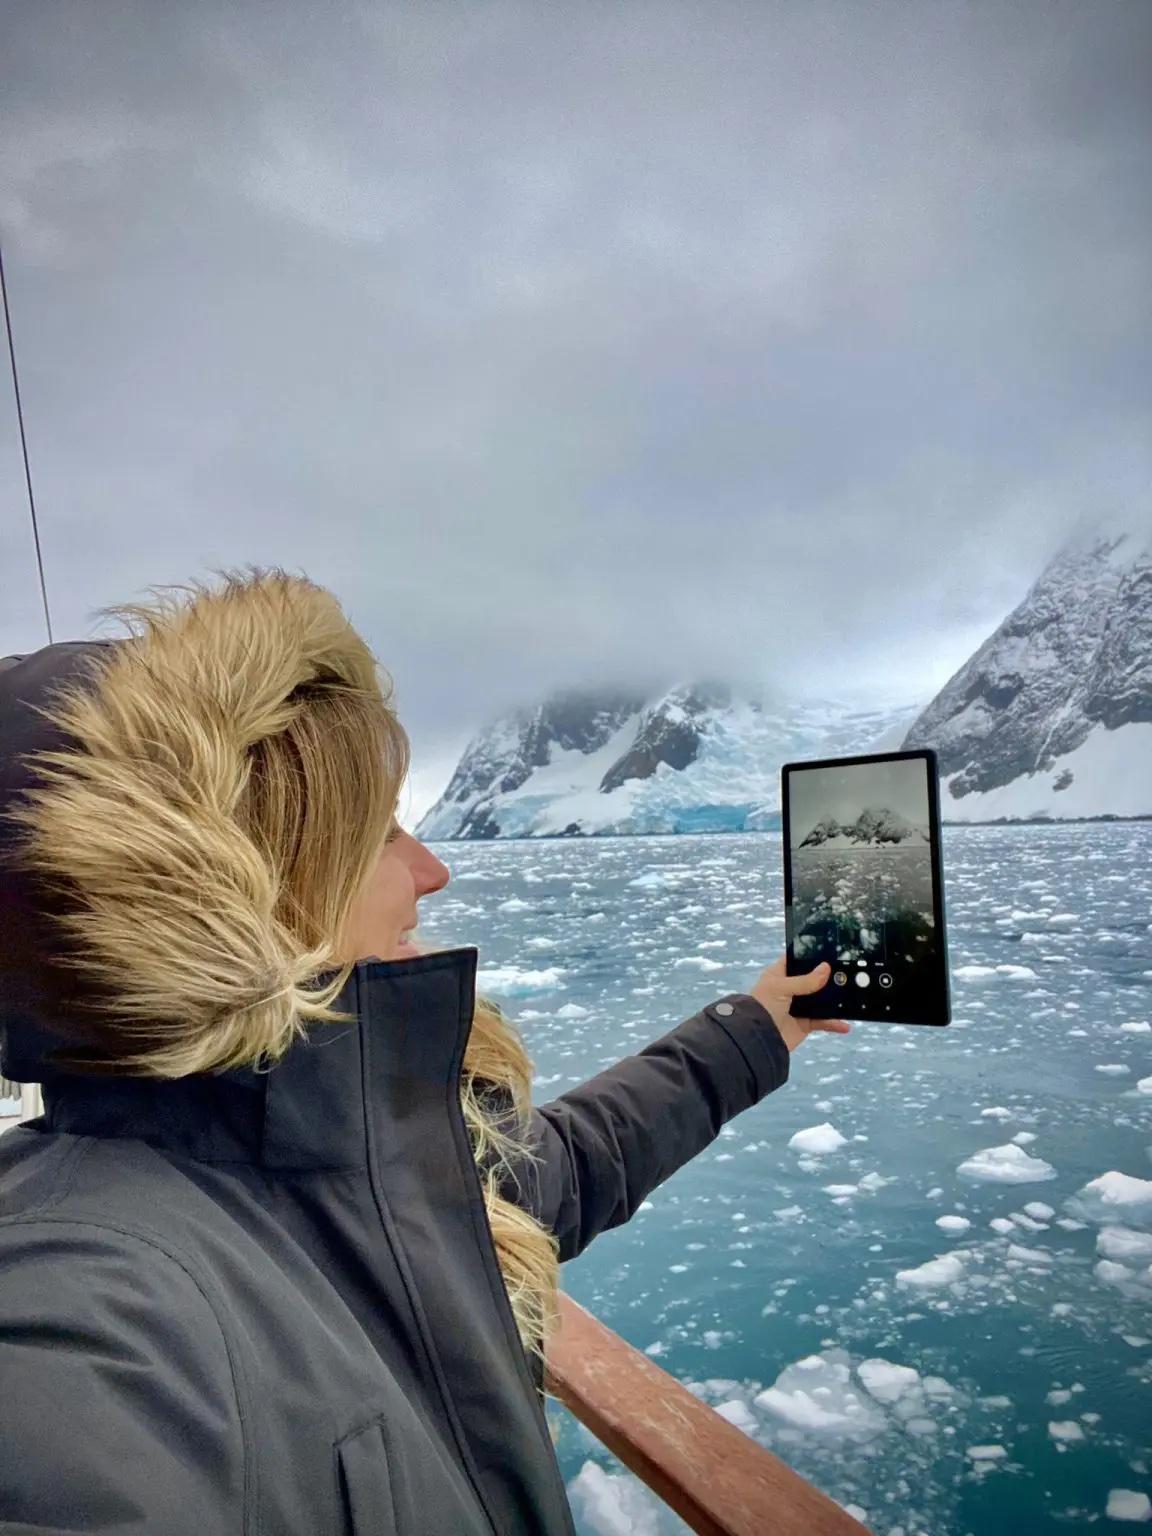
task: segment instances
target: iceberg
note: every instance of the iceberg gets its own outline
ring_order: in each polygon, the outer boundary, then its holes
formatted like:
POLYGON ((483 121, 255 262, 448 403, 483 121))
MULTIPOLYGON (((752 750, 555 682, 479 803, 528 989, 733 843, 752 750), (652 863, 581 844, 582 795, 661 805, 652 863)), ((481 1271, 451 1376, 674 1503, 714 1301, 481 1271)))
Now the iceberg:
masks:
POLYGON ((984 1149, 960 1164, 957 1169, 958 1175, 981 1182, 1018 1184, 1043 1181, 1056 1177, 1056 1170, 1045 1161, 1025 1153, 1018 1144, 1009 1143, 1001 1146, 984 1149))
POLYGON ((1152 1182, 1112 1170, 1091 1181, 1065 1202, 1065 1207, 1073 1216, 1102 1225, 1111 1224, 1152 1229, 1152 1182))
POLYGON ((825 1155, 836 1151, 847 1142, 847 1138, 829 1123, 825 1123, 796 1132, 790 1139, 788 1144, 789 1148, 810 1154, 825 1155))

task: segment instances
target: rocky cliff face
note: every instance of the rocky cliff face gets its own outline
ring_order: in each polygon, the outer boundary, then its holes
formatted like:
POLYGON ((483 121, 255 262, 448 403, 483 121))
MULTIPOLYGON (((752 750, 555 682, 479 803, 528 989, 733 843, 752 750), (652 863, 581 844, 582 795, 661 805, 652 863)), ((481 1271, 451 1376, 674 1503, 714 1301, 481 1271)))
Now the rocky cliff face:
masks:
POLYGON ((502 835, 494 809, 501 798, 512 795, 531 778, 535 770, 549 765, 553 751, 594 754, 643 708, 643 698, 620 690, 564 690, 536 707, 519 710, 492 723, 477 736, 465 752, 441 798, 422 820, 417 831, 421 837, 490 838, 502 835))
MULTIPOLYGON (((1138 814, 1116 804, 1108 780, 1122 770, 1111 762, 1120 752, 1120 740, 1102 741, 1102 734, 1152 723, 1152 541, 1142 531, 1080 533, 1055 556, 1021 602, 916 720, 904 739, 905 747, 934 746, 946 790, 941 812, 947 820, 971 800, 973 808, 994 811, 995 805, 979 806, 982 798, 1016 785, 1036 803, 1036 814, 1061 815, 1053 799, 1076 785, 1078 771, 1092 779, 1088 805, 1080 794, 1074 814, 1138 814)), ((1145 757, 1149 787, 1144 811, 1152 811, 1152 742, 1141 729, 1124 747, 1145 757)))
POLYGON ((699 755, 703 733, 709 713, 731 706, 731 691, 722 684, 697 684, 660 702, 656 707, 645 711, 640 721, 635 741, 609 769, 600 782, 600 792, 608 793, 629 781, 651 778, 662 764, 675 772, 687 768, 699 755))

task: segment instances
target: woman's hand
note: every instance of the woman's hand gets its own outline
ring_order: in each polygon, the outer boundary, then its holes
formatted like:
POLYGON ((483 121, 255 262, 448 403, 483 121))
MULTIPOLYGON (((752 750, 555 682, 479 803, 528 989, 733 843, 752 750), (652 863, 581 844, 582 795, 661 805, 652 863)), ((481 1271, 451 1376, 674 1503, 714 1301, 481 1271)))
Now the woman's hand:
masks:
POLYGON ((771 1015, 790 1052, 794 1051, 813 1031, 847 1034, 851 1029, 850 1023, 840 1019, 815 1019, 794 1017, 788 1012, 791 997, 818 992, 826 983, 831 968, 825 961, 803 976, 789 976, 786 972, 786 957, 782 955, 773 965, 763 971, 756 984, 747 990, 771 1015))

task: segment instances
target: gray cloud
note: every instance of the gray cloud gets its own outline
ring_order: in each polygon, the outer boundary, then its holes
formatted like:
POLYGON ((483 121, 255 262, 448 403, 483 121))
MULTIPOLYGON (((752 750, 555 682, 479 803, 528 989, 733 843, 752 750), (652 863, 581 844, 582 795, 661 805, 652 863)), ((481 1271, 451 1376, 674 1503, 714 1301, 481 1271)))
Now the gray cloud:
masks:
MULTIPOLYGON (((947 7, 648 3, 347 7, 120 4, 9 7, 0 147, 0 202, 51 592, 60 633, 82 633, 94 608, 210 567, 251 561, 300 567, 337 589, 394 677, 419 760, 433 761, 492 712, 561 683, 719 671, 793 688, 918 697, 940 685, 997 622, 1080 515, 1146 510, 1149 476, 1150 102, 1144 77, 1152 9, 1118 2, 947 7)), ((0 412, 0 646, 38 644, 37 597, 10 410, 0 412)))

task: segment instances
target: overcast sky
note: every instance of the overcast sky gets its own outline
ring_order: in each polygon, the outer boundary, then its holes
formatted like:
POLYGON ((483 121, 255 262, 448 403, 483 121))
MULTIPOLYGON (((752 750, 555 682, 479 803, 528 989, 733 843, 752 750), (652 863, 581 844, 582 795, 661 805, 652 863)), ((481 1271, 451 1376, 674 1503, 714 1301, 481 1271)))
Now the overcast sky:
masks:
MULTIPOLYGON (((215 568, 253 562, 298 568, 335 589, 394 678, 415 751, 413 816, 441 789, 462 742, 494 713, 563 685, 721 673, 801 693, 845 692, 887 703, 931 697, 1015 603, 1079 517, 1148 507, 1152 96, 1147 83, 1152 7, 1138 0, 959 3, 491 3, 366 5, 7 0, 1 25, 0 216, 56 636, 86 634, 98 607, 215 568)), ((0 651, 44 643, 10 390, 0 395, 0 651)))

